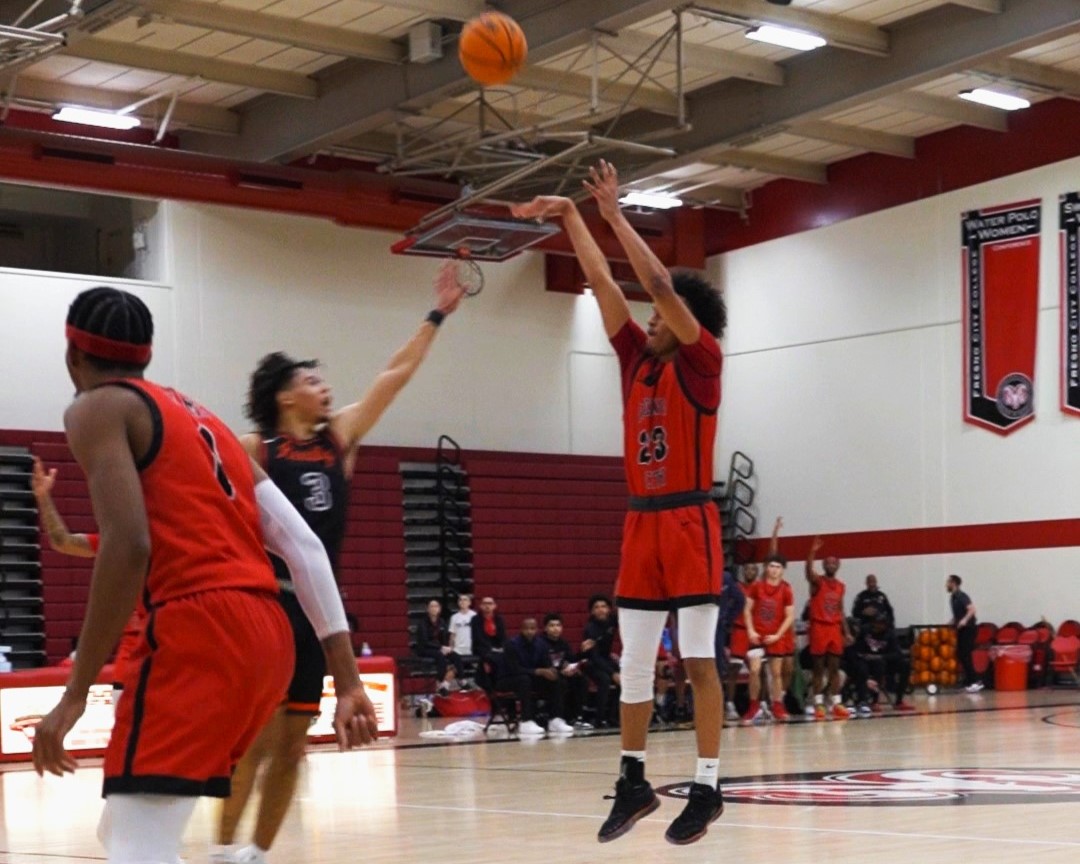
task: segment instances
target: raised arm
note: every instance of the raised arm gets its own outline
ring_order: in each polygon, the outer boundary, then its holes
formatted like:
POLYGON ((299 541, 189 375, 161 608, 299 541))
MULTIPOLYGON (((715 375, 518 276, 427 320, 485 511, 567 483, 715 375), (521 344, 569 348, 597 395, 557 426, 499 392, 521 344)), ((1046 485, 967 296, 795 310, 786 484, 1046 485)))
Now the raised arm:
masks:
POLYGON ((768 549, 768 555, 771 556, 778 554, 779 548, 779 535, 783 525, 782 517, 777 517, 775 522, 768 549))
POLYGON ((31 482, 32 490, 35 496, 42 525, 47 534, 51 548, 55 551, 72 556, 91 558, 95 554, 88 535, 80 533, 76 534, 71 533, 56 507, 51 495, 58 469, 53 468, 46 472, 39 457, 34 457, 31 482))
POLYGON ((598 165, 590 169, 591 182, 585 181, 584 186, 598 203, 601 215, 609 224, 626 253, 641 285, 651 298, 656 310, 681 344, 695 344, 700 338, 701 326, 683 300, 674 290, 670 273, 622 213, 618 200, 618 180, 616 168, 602 159, 598 165))
POLYGON ((806 577, 811 586, 812 590, 816 590, 819 582, 823 575, 816 570, 815 559, 817 554, 823 545, 823 541, 820 536, 815 536, 811 544, 806 564, 806 577))
POLYGON ((552 217, 561 218, 566 232, 575 251, 576 256, 599 306, 606 334, 610 338, 619 332, 630 317, 630 307, 621 289, 614 280, 608 263, 573 201, 567 198, 555 196, 537 196, 530 203, 512 206, 512 214, 518 218, 542 219, 552 217))
POLYGON ((424 360, 444 318, 456 310, 464 294, 464 289, 456 278, 456 261, 447 261, 440 267, 435 282, 435 305, 413 336, 393 354, 383 371, 379 373, 360 399, 334 414, 330 424, 331 429, 348 455, 358 445, 409 381, 424 360))

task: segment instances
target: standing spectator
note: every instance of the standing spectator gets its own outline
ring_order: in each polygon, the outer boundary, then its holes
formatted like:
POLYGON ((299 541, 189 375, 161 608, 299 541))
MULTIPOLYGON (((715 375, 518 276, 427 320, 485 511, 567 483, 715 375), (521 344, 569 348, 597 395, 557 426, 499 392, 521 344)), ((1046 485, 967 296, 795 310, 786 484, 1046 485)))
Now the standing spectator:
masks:
POLYGON ((823 561, 824 573, 817 572, 814 558, 824 543, 820 537, 814 537, 806 564, 806 577, 810 587, 810 653, 813 659, 813 678, 812 687, 815 719, 823 720, 826 716, 825 695, 831 696, 830 712, 833 719, 849 719, 850 713, 842 703, 840 681, 840 662, 846 646, 852 643, 843 608, 845 585, 836 577, 841 563, 835 556, 829 556, 823 561))
POLYGON ((458 611, 453 614, 449 620, 450 646, 458 655, 464 657, 473 655, 471 625, 472 619, 478 614, 471 607, 472 597, 468 594, 460 594, 457 601, 458 611))
POLYGON ((893 609, 885 593, 879 589, 876 575, 870 573, 866 578, 866 588, 858 593, 853 601, 852 616, 862 622, 875 622, 881 615, 885 616, 891 625, 895 625, 895 617, 893 609))
MULTIPOLYGON (((740 613, 730 627, 728 658, 725 681, 726 695, 726 703, 725 720, 736 723, 740 718, 735 703, 735 695, 740 669, 740 661, 745 661, 750 647, 749 638, 744 615, 740 613)), ((741 580, 736 583, 737 589, 743 596, 742 605, 745 610, 746 596, 750 586, 757 582, 759 575, 759 568, 756 563, 748 562, 740 569, 741 580)))
POLYGON ((544 730, 534 720, 534 708, 530 678, 518 666, 517 659, 513 652, 507 652, 508 641, 504 619, 496 613, 497 605, 493 597, 487 596, 481 599, 480 612, 471 622, 472 645, 476 655, 480 660, 481 684, 487 689, 514 693, 522 711, 522 722, 518 730, 527 735, 543 734, 544 730))
MULTIPOLYGON (((534 702, 542 700, 545 704, 549 718, 547 731, 558 734, 573 734, 573 727, 563 719, 565 712, 566 686, 565 679, 553 665, 545 639, 537 638, 538 628, 536 618, 530 617, 523 619, 519 634, 508 641, 507 653, 513 657, 519 671, 529 677, 534 702)), ((544 731, 538 724, 534 723, 540 732, 544 731)), ((528 732, 533 731, 523 727, 521 731, 528 732)))
MULTIPOLYGON (((745 640, 746 629, 743 616, 746 600, 746 596, 739 581, 731 571, 725 570, 723 576, 723 585, 721 594, 720 609, 715 639, 716 645, 716 660, 718 672, 726 684, 730 676, 730 667, 734 666, 737 671, 740 665, 729 648, 729 635, 734 633, 735 628, 740 628, 745 640)), ((733 702, 733 687, 726 705, 726 720, 738 720, 738 715, 733 702)), ((739 659, 745 658, 745 648, 739 659)))
POLYGON ((775 719, 782 721, 790 719, 782 699, 782 670, 784 658, 794 655, 794 598, 791 586, 783 577, 788 561, 782 556, 775 553, 766 559, 765 579, 756 582, 748 588, 744 613, 750 644, 759 650, 748 651, 750 703, 747 713, 743 717, 744 722, 751 723, 766 717, 760 702, 762 657, 768 657, 770 694, 772 701, 772 713, 775 719))
POLYGON ((563 618, 559 612, 552 612, 545 615, 543 632, 541 637, 546 645, 553 666, 566 681, 566 705, 564 718, 573 725, 574 730, 588 731, 593 728, 592 724, 584 721, 581 715, 587 693, 588 685, 583 666, 567 641, 563 636, 563 618))
POLYGON ((596 688, 595 725, 598 729, 610 727, 609 708, 612 689, 620 684, 619 664, 613 653, 614 641, 618 628, 616 616, 613 612, 610 599, 606 595, 594 594, 589 599, 590 616, 585 626, 581 651, 586 674, 596 688))
POLYGON ((947 578, 946 589, 949 594, 952 617, 951 623, 957 634, 957 653, 964 675, 963 685, 966 692, 976 693, 982 690, 984 686, 977 678, 972 661, 972 657, 977 629, 976 608, 968 594, 961 590, 962 580, 959 575, 953 574, 947 578))
POLYGON ((441 602, 433 598, 427 605, 427 616, 418 624, 417 643, 417 651, 420 656, 434 660, 436 664, 437 686, 440 695, 448 695, 451 685, 464 677, 462 658, 449 645, 449 632, 443 620, 441 602))

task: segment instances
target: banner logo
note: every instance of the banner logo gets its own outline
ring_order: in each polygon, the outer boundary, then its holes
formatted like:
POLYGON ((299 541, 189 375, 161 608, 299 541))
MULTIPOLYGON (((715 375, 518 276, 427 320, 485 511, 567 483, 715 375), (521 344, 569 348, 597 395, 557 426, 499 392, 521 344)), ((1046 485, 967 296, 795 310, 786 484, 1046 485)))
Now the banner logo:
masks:
MULTIPOLYGON (((723 779, 721 785, 725 803, 813 806, 906 806, 1080 803, 1080 770, 1035 768, 946 768, 942 769, 899 769, 841 772, 818 772, 723 779)), ((681 783, 656 788, 657 793, 674 798, 688 798, 689 783, 681 783)))
POLYGON ((1034 418, 1034 383, 1038 306, 1038 276, 1041 203, 1036 200, 963 213, 962 220, 964 279, 963 323, 964 337, 964 421, 1007 435, 1034 418))
POLYGON ((1080 415, 1080 239, 1080 193, 1073 192, 1061 195, 1059 201, 1060 306, 1061 322, 1061 410, 1067 414, 1080 415))

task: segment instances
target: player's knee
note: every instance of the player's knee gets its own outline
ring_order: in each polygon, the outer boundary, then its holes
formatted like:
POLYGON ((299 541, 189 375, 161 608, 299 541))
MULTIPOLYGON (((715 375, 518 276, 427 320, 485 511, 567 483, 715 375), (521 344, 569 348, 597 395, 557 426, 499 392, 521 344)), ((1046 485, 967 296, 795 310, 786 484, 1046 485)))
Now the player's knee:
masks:
POLYGON ((654 692, 654 667, 650 664, 646 666, 627 667, 625 664, 621 670, 621 702, 629 704, 634 704, 652 701, 654 692))

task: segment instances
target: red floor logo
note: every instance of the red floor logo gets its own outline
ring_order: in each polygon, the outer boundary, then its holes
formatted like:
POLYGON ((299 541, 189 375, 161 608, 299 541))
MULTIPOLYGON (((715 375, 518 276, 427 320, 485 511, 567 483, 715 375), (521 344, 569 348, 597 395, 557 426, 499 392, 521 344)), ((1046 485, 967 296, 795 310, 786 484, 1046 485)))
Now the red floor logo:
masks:
MULTIPOLYGON (((725 803, 748 803, 782 805, 853 806, 955 805, 1080 802, 1080 770, 1027 768, 946 768, 942 769, 902 769, 843 772, 818 772, 723 779, 722 786, 725 803)), ((656 792, 670 797, 686 799, 690 785, 683 783, 660 787, 656 792)))

